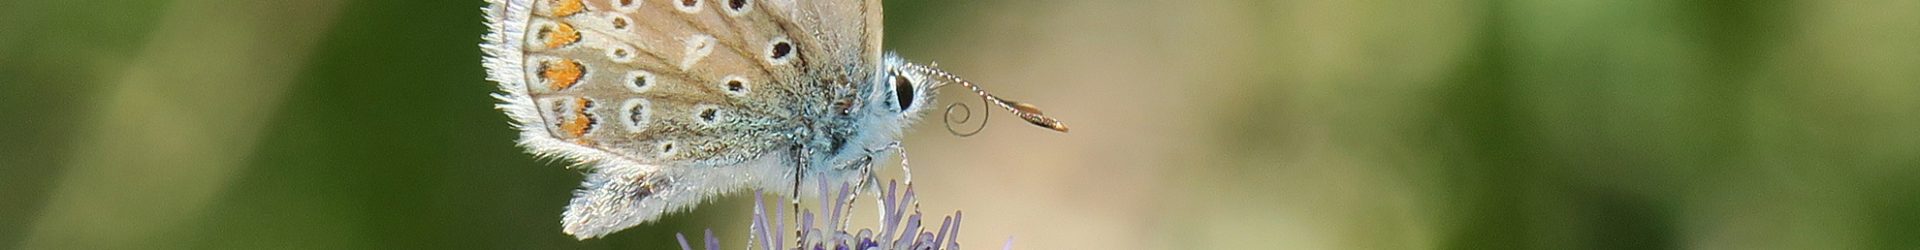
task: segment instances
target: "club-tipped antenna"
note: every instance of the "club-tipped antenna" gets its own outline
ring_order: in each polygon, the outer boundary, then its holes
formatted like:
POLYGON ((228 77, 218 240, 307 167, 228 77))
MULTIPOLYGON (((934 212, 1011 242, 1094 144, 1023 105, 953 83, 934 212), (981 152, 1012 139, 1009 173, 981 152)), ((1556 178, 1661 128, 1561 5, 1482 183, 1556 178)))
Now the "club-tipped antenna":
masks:
MULTIPOLYGON (((935 90, 951 83, 957 83, 967 88, 982 99, 983 106, 992 103, 1034 125, 1061 132, 1068 132, 1069 128, 1057 119, 1045 116, 1041 110, 1035 105, 1000 98, 984 90, 977 85, 939 69, 913 64, 906 64, 906 69, 940 77, 946 80, 933 87, 935 90)), ((970 131, 963 132, 955 129, 956 124, 964 124, 971 120, 972 112, 970 106, 960 102, 955 102, 948 105, 942 118, 949 132, 955 135, 964 137, 976 134, 984 130, 986 123, 992 112, 985 112, 981 121, 978 126, 970 131), (955 111, 960 111, 961 115, 956 118, 955 111)))

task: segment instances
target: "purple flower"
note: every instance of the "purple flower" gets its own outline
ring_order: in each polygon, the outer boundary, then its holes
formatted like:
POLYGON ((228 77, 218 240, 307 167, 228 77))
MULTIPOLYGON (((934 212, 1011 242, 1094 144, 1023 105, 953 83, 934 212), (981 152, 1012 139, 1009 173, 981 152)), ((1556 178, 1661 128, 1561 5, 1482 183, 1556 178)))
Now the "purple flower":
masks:
MULTIPOLYGON (((877 233, 872 229, 860 229, 852 231, 846 227, 851 218, 851 204, 854 194, 848 185, 841 185, 834 200, 820 202, 820 209, 827 218, 816 226, 814 212, 805 210, 800 212, 797 228, 787 232, 784 205, 775 205, 770 219, 763 193, 756 193, 754 213, 750 234, 749 249, 857 250, 879 249, 884 250, 900 249, 913 250, 929 249, 936 250, 959 248, 958 235, 961 213, 957 211, 944 219, 937 231, 926 231, 934 228, 921 228, 922 214, 918 211, 913 189, 910 183, 901 195, 897 182, 890 182, 879 201, 882 208, 881 228, 877 233), (796 235, 797 239, 791 240, 785 239, 789 235, 796 235), (798 243, 791 247, 786 243, 798 243)), ((719 242, 710 229, 705 232, 705 250, 718 250, 719 242)), ((675 234, 683 250, 694 250, 683 234, 675 234)), ((819 186, 821 195, 829 194, 825 183, 819 186)))

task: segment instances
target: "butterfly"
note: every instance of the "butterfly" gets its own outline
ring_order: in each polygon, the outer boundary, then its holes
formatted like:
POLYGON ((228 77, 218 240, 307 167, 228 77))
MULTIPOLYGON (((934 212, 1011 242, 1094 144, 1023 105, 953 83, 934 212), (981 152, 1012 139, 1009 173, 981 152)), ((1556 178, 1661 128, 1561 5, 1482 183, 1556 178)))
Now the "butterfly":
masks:
MULTIPOLYGON (((898 138, 932 104, 936 89, 953 84, 963 85, 986 101, 1037 125, 1063 132, 1068 128, 1028 104, 1001 99, 964 80, 930 66, 914 64, 881 49, 882 11, 880 0, 490 0, 484 11, 490 32, 483 37, 484 65, 501 90, 495 96, 521 136, 517 143, 535 155, 565 159, 590 172, 562 214, 563 231, 580 239, 599 237, 659 218, 670 212, 690 210, 707 199, 742 190, 798 191, 801 183, 870 181, 873 162, 901 149, 898 138)), ((947 106, 950 119, 955 106, 947 106)))

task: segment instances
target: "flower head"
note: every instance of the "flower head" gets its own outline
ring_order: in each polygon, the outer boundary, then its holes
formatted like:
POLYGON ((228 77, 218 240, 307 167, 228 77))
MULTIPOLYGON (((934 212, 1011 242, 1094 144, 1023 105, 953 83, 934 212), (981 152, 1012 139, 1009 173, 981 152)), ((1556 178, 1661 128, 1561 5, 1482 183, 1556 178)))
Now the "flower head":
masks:
MULTIPOLYGON (((774 210, 769 214, 763 194, 756 192, 754 214, 750 235, 750 249, 805 249, 809 250, 878 249, 882 250, 897 249, 959 249, 957 237, 962 214, 957 211, 952 215, 945 217, 937 231, 925 231, 933 228, 921 228, 922 215, 918 210, 914 192, 910 183, 901 194, 897 181, 889 183, 879 202, 882 210, 881 227, 877 233, 872 229, 860 229, 853 231, 846 227, 851 218, 851 205, 854 195, 849 185, 841 185, 834 199, 822 199, 819 209, 826 218, 816 225, 814 212, 806 210, 799 211, 798 226, 791 234, 796 235, 795 246, 788 246, 785 210, 782 205, 773 205, 774 210)), ((704 250, 718 250, 718 240, 709 228, 706 232, 704 250)), ((676 234, 677 239, 684 250, 693 250, 683 234, 676 234)), ((819 186, 821 195, 829 194, 825 183, 819 186)))

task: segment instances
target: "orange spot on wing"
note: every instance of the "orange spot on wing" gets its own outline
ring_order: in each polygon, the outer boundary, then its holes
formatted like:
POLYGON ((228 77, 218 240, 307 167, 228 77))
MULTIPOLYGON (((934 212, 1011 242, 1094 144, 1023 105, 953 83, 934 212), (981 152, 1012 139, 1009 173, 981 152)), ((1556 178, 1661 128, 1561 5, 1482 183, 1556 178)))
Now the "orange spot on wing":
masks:
POLYGON ((546 63, 544 68, 541 73, 543 78, 548 79, 548 89, 556 91, 566 89, 578 83, 584 74, 582 66, 580 63, 571 59, 562 59, 557 61, 550 61, 546 63))
POLYGON ((552 10, 555 16, 564 17, 573 15, 581 12, 586 8, 582 0, 555 0, 552 10))
POLYGON ((562 130, 568 137, 577 138, 583 142, 585 141, 584 137, 588 131, 593 127, 594 120, 587 111, 592 104, 591 101, 585 98, 576 98, 572 110, 568 110, 569 114, 563 117, 563 121, 560 121, 560 126, 562 130))
POLYGON ((555 30, 546 33, 546 46, 550 49, 556 49, 569 44, 575 43, 581 39, 581 34, 573 27, 569 24, 565 23, 556 23, 555 30))

